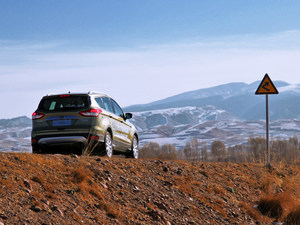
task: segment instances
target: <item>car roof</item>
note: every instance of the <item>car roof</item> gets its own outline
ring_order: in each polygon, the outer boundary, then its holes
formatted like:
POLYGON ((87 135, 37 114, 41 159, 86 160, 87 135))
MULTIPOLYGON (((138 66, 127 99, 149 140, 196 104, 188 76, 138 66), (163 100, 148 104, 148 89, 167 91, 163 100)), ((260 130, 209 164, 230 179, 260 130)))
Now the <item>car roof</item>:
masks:
POLYGON ((82 92, 70 92, 70 91, 66 93, 49 93, 44 97, 52 96, 67 95, 91 95, 104 96, 108 97, 110 96, 106 94, 101 92, 96 91, 82 92))

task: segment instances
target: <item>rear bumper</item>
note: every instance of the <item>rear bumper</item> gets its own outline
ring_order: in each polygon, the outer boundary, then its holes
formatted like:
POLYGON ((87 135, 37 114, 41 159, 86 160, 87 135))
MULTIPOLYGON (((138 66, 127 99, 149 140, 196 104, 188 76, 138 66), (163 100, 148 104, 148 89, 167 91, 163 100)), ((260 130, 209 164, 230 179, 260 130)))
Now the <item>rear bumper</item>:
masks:
POLYGON ((40 153, 45 154, 43 153, 52 154, 76 154, 80 155, 85 153, 85 151, 88 151, 93 150, 88 154, 97 154, 98 148, 94 148, 99 145, 103 146, 102 145, 101 141, 97 140, 90 140, 83 136, 60 136, 58 137, 41 137, 36 143, 32 144, 32 152, 35 153, 40 153))
POLYGON ((38 141, 38 145, 42 146, 40 147, 46 146, 63 145, 69 145, 76 144, 84 146, 87 142, 87 140, 85 137, 81 136, 65 136, 61 137, 54 137, 42 138, 38 141))

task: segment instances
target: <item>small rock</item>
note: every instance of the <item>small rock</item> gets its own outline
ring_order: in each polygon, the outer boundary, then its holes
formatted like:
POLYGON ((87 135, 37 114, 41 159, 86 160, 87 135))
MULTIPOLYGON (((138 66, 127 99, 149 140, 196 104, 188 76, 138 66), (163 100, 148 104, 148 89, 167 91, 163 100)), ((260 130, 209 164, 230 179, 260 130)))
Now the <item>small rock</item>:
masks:
POLYGON ((172 183, 168 181, 164 181, 164 186, 172 187, 170 186, 174 185, 172 183))
POLYGON ((190 207, 188 206, 184 206, 183 209, 186 210, 190 210, 190 207))
POLYGON ((9 218, 3 213, 0 213, 0 218, 5 220, 9 218))
POLYGON ((170 169, 166 166, 164 166, 163 169, 164 172, 168 172, 169 170, 170 169))
POLYGON ((104 173, 110 175, 112 173, 108 170, 104 170, 104 173))
POLYGON ((49 205, 49 201, 48 201, 44 199, 43 199, 40 201, 47 205, 49 205))
POLYGON ((120 176, 120 180, 121 179, 125 181, 128 181, 128 179, 122 176, 120 176))
POLYGON ((63 217, 63 212, 56 206, 52 206, 51 209, 52 211, 56 211, 59 212, 63 217))
POLYGON ((141 190, 136 186, 134 184, 133 189, 134 192, 139 192, 141 190))
POLYGON ((163 164, 163 162, 159 160, 154 163, 158 164, 163 164))
POLYGON ((24 180, 24 185, 27 189, 31 190, 31 186, 28 180, 24 180))
POLYGON ((101 186, 106 189, 109 187, 103 182, 100 182, 101 186))
POLYGON ((200 171, 200 175, 201 174, 206 177, 208 178, 208 174, 204 171, 200 171))
POLYGON ((97 162, 101 162, 101 158, 96 158, 95 162, 96 161, 97 162))
POLYGON ((181 175, 183 171, 182 170, 181 168, 178 168, 176 172, 178 175, 181 175))
POLYGON ((78 155, 74 154, 71 155, 72 158, 77 158, 75 159, 79 158, 78 155))
POLYGON ((74 195, 75 194, 75 190, 66 190, 66 193, 69 194, 74 195))
POLYGON ((147 213, 147 214, 153 218, 155 220, 159 220, 160 218, 163 219, 164 218, 163 213, 159 210, 152 210, 147 213))
POLYGON ((158 202, 154 202, 154 203, 158 208, 167 212, 168 212, 168 207, 163 203, 158 202))
POLYGON ((33 211, 36 212, 41 212, 42 210, 39 206, 33 205, 29 208, 33 211))

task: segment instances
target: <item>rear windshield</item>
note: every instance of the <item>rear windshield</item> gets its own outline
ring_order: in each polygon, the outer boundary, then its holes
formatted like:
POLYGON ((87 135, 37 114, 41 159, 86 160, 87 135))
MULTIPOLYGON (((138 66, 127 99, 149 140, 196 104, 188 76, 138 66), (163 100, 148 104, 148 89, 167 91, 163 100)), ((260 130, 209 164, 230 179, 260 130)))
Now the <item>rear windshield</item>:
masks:
POLYGON ((62 96, 57 96, 49 97, 42 99, 41 104, 40 102, 39 108, 40 110, 51 111, 68 111, 86 108, 87 107, 89 106, 88 96, 65 95, 60 95, 62 96))

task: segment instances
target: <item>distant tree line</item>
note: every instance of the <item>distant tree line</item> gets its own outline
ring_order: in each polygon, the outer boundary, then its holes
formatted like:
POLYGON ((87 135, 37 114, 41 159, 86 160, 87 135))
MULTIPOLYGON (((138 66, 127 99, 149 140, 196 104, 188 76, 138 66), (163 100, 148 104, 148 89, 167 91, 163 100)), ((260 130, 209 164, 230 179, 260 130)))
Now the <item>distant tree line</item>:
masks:
MULTIPOLYGON (((140 158, 151 158, 175 160, 200 161, 209 161, 222 162, 226 161, 235 162, 245 162, 266 163, 266 141, 264 137, 249 137, 248 141, 246 145, 238 145, 227 147, 225 145, 221 140, 214 140, 211 144, 209 148, 206 142, 199 142, 197 138, 193 138, 189 143, 188 141, 183 149, 177 149, 173 144, 165 144, 161 146, 155 142, 151 142, 143 146, 140 151, 140 158)), ((300 142, 296 136, 288 139, 274 139, 269 142, 271 162, 276 163, 284 163, 293 164, 300 163, 300 142)))

